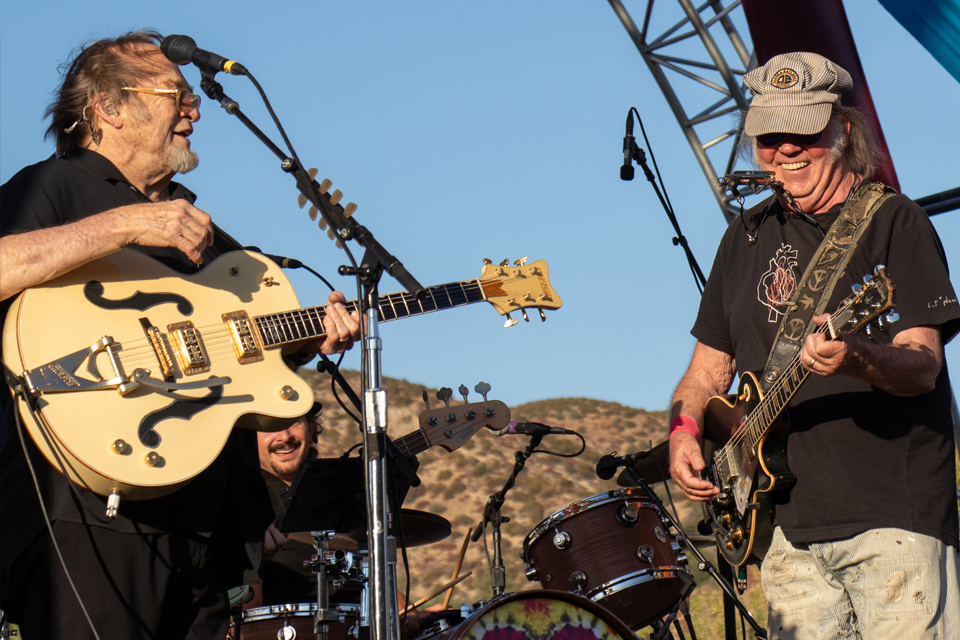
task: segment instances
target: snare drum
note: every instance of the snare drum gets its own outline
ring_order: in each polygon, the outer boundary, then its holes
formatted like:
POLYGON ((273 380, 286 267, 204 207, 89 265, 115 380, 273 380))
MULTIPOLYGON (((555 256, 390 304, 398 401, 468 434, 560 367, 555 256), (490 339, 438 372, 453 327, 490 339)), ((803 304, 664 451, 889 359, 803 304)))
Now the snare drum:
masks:
POLYGON ((458 625, 447 628, 441 625, 422 634, 417 640, 636 640, 635 634, 621 621, 602 607, 586 599, 567 592, 539 590, 533 590, 499 596, 477 608, 458 625))
MULTIPOLYGON (((315 603, 297 603, 265 606, 248 609, 242 612, 240 634, 235 634, 232 624, 227 637, 236 640, 307 640, 315 637, 314 619, 318 608, 315 603)), ((359 604, 337 604, 331 603, 327 611, 337 611, 338 619, 326 621, 329 629, 328 640, 355 640, 358 636, 359 604)))
POLYGON ((546 589, 569 590, 602 605, 633 629, 642 628, 670 612, 693 590, 695 583, 686 566, 686 559, 679 546, 667 532, 667 526, 658 509, 641 488, 624 488, 589 497, 571 504, 543 520, 524 540, 522 555, 528 580, 537 581, 546 589))

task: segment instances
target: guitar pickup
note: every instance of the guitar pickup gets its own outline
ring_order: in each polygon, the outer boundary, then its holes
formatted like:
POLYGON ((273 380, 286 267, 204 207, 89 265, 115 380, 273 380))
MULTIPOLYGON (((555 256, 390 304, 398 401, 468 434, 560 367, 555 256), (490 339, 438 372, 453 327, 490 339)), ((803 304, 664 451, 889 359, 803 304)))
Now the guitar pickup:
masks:
POLYGON ((188 321, 168 325, 168 331, 172 337, 175 354, 179 364, 185 375, 194 375, 210 371, 210 366, 200 332, 194 327, 192 322, 188 321))
POLYGON ((222 319, 230 337, 239 364, 247 364, 262 361, 264 358, 250 320, 245 311, 236 311, 221 315, 222 319))

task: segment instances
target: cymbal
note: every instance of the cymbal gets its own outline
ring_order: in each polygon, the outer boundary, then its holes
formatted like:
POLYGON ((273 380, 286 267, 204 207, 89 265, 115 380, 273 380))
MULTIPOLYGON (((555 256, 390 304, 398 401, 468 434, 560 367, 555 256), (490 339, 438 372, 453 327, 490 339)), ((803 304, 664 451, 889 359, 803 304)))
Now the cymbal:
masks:
MULTIPOLYGON (((423 511, 408 509, 401 509, 403 528, 407 547, 422 546, 440 541, 450 536, 452 531, 452 526, 450 522, 441 516, 423 511)), ((357 551, 360 546, 358 542, 366 543, 366 531, 358 529, 347 532, 338 532, 329 543, 329 549, 340 549, 348 551, 357 551)), ((309 532, 295 532, 287 535, 288 538, 311 545, 315 544, 313 539, 309 532)), ((393 534, 398 536, 399 531, 393 530, 393 534)))
MULTIPOLYGON (((649 450, 650 456, 635 463, 634 468, 645 481, 650 484, 661 482, 670 479, 669 470, 669 440, 665 440, 649 450)), ((625 469, 617 478, 618 485, 628 487, 637 486, 635 481, 625 469)))

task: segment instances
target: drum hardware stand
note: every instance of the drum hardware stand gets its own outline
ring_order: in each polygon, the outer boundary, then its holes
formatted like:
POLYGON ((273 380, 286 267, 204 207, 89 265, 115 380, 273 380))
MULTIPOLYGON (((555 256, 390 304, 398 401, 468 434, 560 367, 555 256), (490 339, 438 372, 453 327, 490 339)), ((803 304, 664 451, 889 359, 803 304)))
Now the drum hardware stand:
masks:
POLYGON ((317 610, 314 617, 314 628, 317 639, 328 640, 329 636, 329 622, 338 619, 338 613, 329 610, 328 577, 327 566, 335 566, 342 572, 346 564, 337 552, 329 553, 329 543, 335 535, 335 531, 326 530, 324 531, 312 531, 311 535, 314 541, 317 553, 312 560, 304 561, 304 566, 308 567, 317 575, 317 610))
POLYGON ((697 547, 690 542, 686 533, 680 525, 666 509, 659 497, 635 470, 632 465, 627 465, 625 468, 632 478, 648 495, 650 499, 660 510, 662 515, 683 539, 687 550, 697 558, 697 568, 708 573, 721 588, 729 602, 733 603, 736 608, 753 629, 756 637, 762 640, 767 640, 767 630, 761 627, 738 598, 728 580, 724 579, 713 565, 709 563, 697 547))
POLYGON ((491 580, 494 596, 501 596, 505 591, 505 567, 502 560, 501 547, 501 537, 500 524, 509 522, 509 518, 502 517, 500 510, 504 503, 506 494, 514 485, 518 474, 523 470, 526 461, 542 441, 543 435, 532 435, 528 445, 523 452, 515 452, 515 464, 513 470, 500 491, 490 495, 484 509, 482 522, 475 529, 470 539, 475 542, 485 533, 486 523, 490 522, 493 530, 494 560, 491 569, 491 580))

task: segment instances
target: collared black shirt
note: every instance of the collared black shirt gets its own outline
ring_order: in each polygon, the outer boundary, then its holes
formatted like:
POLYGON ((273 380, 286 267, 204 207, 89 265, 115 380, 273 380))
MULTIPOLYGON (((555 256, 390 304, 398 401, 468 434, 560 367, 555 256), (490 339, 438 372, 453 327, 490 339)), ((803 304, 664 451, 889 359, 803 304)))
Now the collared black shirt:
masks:
MULTIPOLYGON (((104 518, 106 498, 75 487, 46 461, 27 437, 27 444, 51 518, 127 532, 152 533, 174 533, 195 537, 209 537, 233 523, 240 523, 242 543, 262 543, 263 533, 272 516, 266 489, 259 475, 255 434, 234 432, 217 461, 184 487, 170 495, 155 500, 122 502, 118 517, 108 522, 104 518)), ((110 161, 95 151, 79 150, 68 156, 50 159, 25 168, 0 187, 0 236, 68 224, 114 208, 151 201, 136 189, 110 161)), ((0 577, 8 574, 9 563, 45 527, 14 420, 14 408, 6 391, 0 394, 8 440, 0 451, 0 577)), ((182 273, 193 273, 199 269, 178 250, 174 248, 129 246, 182 273)), ((214 244, 202 252, 204 265, 223 253, 241 248, 238 242, 216 227, 214 244)), ((196 196, 180 184, 171 181, 169 198, 195 202, 196 196)), ((4 320, 11 300, 0 302, 0 321, 4 320)), ((104 416, 89 416, 90 428, 95 430, 104 416)), ((9 586, 0 583, 0 602, 9 586)))

